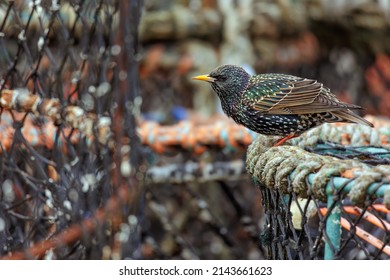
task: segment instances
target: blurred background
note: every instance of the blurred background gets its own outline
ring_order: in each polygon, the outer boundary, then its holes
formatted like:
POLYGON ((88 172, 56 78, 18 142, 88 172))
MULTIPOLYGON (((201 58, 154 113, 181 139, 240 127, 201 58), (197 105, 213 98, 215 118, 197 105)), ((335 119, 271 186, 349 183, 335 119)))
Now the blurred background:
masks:
MULTIPOLYGON (((390 116, 390 1, 370 0, 279 0, 275 1, 259 0, 214 0, 171 1, 163 0, 145 0, 140 29, 140 81, 143 118, 163 124, 174 124, 186 118, 197 124, 212 124, 223 118, 217 97, 208 84, 190 80, 193 76, 208 73, 221 64, 235 64, 243 66, 251 73, 281 72, 318 80, 327 85, 340 100, 360 105, 366 109, 360 113, 390 116)), ((199 259, 212 258, 223 259, 230 258, 259 259, 263 258, 260 239, 263 224, 260 193, 249 179, 179 185, 163 184, 150 186, 150 192, 154 194, 169 213, 171 222, 199 259), (207 202, 212 220, 205 222, 202 208, 193 208, 199 198, 207 202), (219 224, 217 232, 209 222, 219 224), (220 235, 221 231, 228 231, 227 235, 220 235), (196 199, 190 193, 197 193, 196 199)), ((161 249, 162 255, 183 258, 183 252, 179 248, 172 232, 155 235, 156 229, 164 226, 155 222, 155 212, 149 210, 144 229, 150 233, 161 249)), ((197 162, 212 162, 218 159, 225 161, 244 157, 244 151, 233 154, 225 149, 211 155, 207 153, 197 158, 197 162)), ((157 164, 172 160, 184 163, 191 159, 183 155, 173 158, 159 157, 157 164)))

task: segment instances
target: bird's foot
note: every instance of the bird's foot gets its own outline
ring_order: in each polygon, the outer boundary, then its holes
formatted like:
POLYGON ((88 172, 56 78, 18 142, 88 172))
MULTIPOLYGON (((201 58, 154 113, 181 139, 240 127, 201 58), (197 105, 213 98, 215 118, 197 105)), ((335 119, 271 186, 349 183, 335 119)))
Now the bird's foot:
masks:
POLYGON ((274 147, 281 146, 283 144, 287 141, 294 138, 300 136, 298 135, 293 133, 288 135, 287 136, 280 139, 272 146, 274 147))

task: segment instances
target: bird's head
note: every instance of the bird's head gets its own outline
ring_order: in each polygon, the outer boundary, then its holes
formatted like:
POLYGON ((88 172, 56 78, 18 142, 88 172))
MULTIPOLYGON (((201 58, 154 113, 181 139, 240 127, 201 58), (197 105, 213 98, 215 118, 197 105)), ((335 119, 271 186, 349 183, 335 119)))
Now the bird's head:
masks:
POLYGON ((250 76, 243 68, 238 66, 232 65, 222 65, 215 69, 210 74, 197 76, 192 79, 210 82, 213 90, 217 93, 221 100, 228 99, 240 96, 243 91, 247 88, 249 82, 250 76))

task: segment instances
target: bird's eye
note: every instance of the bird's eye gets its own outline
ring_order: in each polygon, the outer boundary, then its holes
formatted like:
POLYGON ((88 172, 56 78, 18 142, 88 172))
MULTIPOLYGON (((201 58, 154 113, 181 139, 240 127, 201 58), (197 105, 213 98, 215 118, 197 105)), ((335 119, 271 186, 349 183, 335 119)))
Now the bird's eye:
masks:
POLYGON ((218 78, 219 81, 226 81, 227 79, 228 78, 224 75, 220 75, 218 78))

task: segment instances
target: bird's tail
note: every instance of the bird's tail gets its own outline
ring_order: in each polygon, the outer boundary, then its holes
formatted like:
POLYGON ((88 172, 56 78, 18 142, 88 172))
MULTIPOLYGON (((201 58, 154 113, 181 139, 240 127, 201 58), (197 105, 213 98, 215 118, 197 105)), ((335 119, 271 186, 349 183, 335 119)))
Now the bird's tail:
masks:
POLYGON ((348 109, 344 109, 342 110, 330 112, 339 119, 341 119, 342 122, 346 122, 355 123, 366 125, 372 127, 374 127, 374 125, 365 119, 356 114, 350 110, 348 109))

